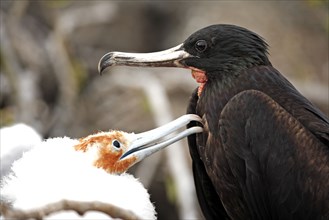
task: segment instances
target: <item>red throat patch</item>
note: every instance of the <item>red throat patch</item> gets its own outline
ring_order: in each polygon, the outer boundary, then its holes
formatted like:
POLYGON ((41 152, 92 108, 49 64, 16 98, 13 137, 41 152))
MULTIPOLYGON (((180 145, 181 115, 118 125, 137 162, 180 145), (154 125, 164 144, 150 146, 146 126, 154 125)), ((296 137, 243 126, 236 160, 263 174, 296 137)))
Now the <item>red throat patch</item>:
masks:
POLYGON ((200 97, 201 94, 206 83, 208 79, 205 72, 199 69, 193 68, 189 68, 192 69, 192 76, 196 81, 196 82, 200 84, 198 90, 198 96, 200 97))

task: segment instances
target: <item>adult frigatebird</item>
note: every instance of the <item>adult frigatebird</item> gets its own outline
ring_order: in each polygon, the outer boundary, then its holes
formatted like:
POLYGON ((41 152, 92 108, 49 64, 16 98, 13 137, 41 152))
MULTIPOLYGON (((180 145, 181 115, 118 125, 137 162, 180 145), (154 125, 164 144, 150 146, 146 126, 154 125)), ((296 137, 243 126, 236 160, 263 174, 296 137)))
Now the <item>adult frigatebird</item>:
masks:
POLYGON ((165 51, 142 54, 133 53, 111 52, 103 56, 99 63, 99 72, 110 66, 118 65, 137 66, 156 66, 179 67, 191 69, 193 76, 200 85, 193 93, 187 111, 198 115, 203 118, 204 132, 188 137, 190 153, 193 161, 193 170, 198 199, 206 219, 329 219, 329 118, 298 92, 290 82, 277 70, 272 65, 268 58, 267 43, 258 35, 244 28, 232 25, 220 24, 204 28, 191 35, 184 43, 165 51))

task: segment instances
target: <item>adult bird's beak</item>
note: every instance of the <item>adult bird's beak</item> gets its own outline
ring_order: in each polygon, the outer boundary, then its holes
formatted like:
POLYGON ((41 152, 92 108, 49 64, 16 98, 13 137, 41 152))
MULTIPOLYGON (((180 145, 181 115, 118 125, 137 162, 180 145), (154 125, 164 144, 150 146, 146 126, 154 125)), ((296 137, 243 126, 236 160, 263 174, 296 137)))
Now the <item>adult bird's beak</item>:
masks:
POLYGON ((113 66, 128 66, 163 67, 185 67, 179 62, 183 59, 192 56, 188 52, 184 51, 183 44, 177 46, 163 51, 150 53, 136 53, 114 52, 110 52, 104 55, 100 60, 98 66, 98 70, 100 74, 108 67, 113 66))
POLYGON ((182 139, 192 134, 199 133, 203 131, 203 127, 195 126, 184 130, 179 133, 167 138, 165 137, 179 129, 185 126, 192 121, 202 122, 199 116, 192 114, 181 116, 181 117, 167 124, 152 130, 134 135, 132 141, 132 143, 126 151, 120 158, 120 160, 124 160, 133 157, 136 159, 134 163, 136 163, 140 161, 154 153, 182 139))

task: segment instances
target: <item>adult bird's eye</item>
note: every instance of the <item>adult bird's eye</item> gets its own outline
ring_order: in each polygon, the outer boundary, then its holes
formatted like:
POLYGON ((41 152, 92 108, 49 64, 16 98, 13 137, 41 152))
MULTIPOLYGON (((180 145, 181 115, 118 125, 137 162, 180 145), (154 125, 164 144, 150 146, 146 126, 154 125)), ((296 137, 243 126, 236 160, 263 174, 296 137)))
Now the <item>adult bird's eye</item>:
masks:
POLYGON ((122 146, 121 145, 119 141, 115 140, 113 140, 112 145, 113 146, 118 149, 122 146))
POLYGON ((198 40, 195 44, 195 49, 199 52, 204 52, 207 48, 207 42, 204 40, 198 40))

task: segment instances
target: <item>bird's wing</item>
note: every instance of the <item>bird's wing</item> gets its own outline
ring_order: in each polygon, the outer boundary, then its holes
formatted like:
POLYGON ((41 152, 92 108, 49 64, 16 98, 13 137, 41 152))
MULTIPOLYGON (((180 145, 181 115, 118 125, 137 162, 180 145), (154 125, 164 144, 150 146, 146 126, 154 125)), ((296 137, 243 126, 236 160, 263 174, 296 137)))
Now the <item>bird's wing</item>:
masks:
MULTIPOLYGON (((196 141, 196 135, 195 134, 188 136, 188 143, 192 159, 192 163, 194 179, 197 195, 201 209, 207 220, 220 220, 229 219, 226 212, 214 187, 206 172, 204 165, 200 158, 196 141)), ((197 88, 193 93, 191 97, 187 111, 188 114, 196 114, 196 108, 198 97, 197 92, 197 88)), ((195 126, 197 122, 192 122, 187 126, 190 127, 195 126)))
POLYGON ((242 91, 252 89, 258 90, 263 92, 269 96, 295 118, 307 129, 317 137, 319 141, 320 141, 329 147, 329 118, 323 113, 300 93, 296 89, 281 73, 271 66, 262 66, 249 69, 242 74, 240 79, 241 85, 237 86, 241 88, 244 87, 242 91))
MULTIPOLYGON (((328 147, 318 138, 317 133, 312 131, 310 127, 326 128, 325 125, 309 123, 305 125, 301 122, 301 115, 297 119, 269 96, 262 92, 254 90, 248 90, 240 93, 232 98, 226 105, 220 115, 219 128, 218 134, 208 137, 208 142, 215 142, 210 139, 219 139, 221 147, 213 148, 205 148, 205 158, 209 157, 210 163, 207 167, 207 171, 213 184, 216 186, 216 190, 224 195, 235 194, 232 198, 239 198, 247 203, 249 213, 243 213, 253 219, 268 219, 277 217, 273 219, 324 219, 329 217, 329 156, 328 147), (232 176, 219 174, 219 168, 223 169, 216 158, 224 155, 232 176), (241 190, 228 192, 232 187, 226 186, 233 181, 232 185, 238 184, 241 190)), ((223 203, 227 210, 236 210, 236 207, 230 207, 230 198, 221 197, 223 203)), ((229 215, 239 217, 237 212, 229 215)), ((310 113, 314 114, 313 108, 310 113)))

